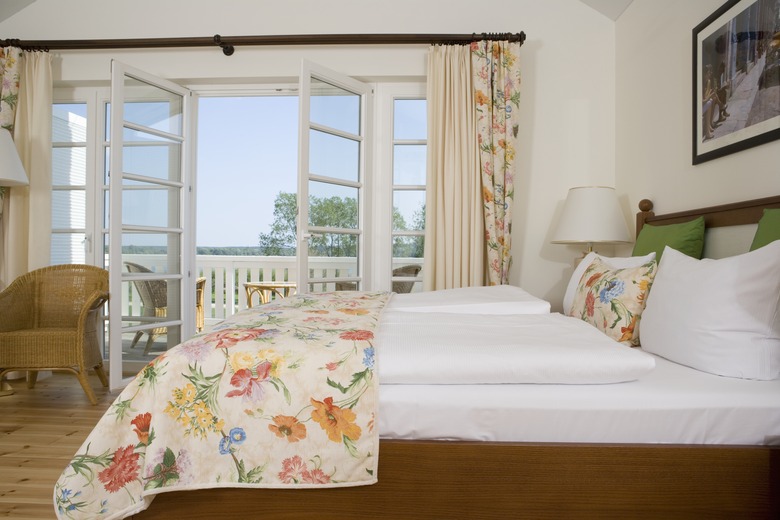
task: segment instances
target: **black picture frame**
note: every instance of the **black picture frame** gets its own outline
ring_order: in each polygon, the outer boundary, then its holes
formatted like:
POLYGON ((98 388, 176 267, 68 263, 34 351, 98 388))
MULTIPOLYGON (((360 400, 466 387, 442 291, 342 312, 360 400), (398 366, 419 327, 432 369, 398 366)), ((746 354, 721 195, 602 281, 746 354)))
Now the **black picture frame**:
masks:
POLYGON ((693 164, 697 164, 780 139, 780 39, 779 4, 774 0, 729 0, 692 30, 693 51, 692 98, 693 164))

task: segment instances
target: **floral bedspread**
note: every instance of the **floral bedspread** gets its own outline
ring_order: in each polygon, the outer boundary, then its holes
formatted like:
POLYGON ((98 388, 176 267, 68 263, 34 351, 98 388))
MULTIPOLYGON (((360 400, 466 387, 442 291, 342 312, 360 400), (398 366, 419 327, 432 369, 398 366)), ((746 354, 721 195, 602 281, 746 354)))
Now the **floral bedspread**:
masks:
POLYGON ((54 489, 54 507, 59 518, 123 518, 147 508, 157 492, 215 487, 303 487, 368 485, 377 481, 378 430, 375 426, 378 382, 374 375, 374 330, 390 293, 339 292, 295 296, 239 313, 213 329, 173 348, 147 365, 117 398, 63 472, 54 489))

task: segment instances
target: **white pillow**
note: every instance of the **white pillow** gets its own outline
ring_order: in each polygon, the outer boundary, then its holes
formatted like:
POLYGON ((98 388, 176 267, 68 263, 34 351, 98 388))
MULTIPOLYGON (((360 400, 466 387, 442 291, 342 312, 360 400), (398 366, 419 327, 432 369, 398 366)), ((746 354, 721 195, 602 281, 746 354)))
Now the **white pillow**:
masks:
POLYGON ((697 260, 666 246, 643 314, 640 335, 643 349, 671 360, 709 373, 738 378, 768 380, 780 377, 780 241, 776 241, 749 253, 717 260, 709 259, 697 260))
POLYGON ((563 314, 570 315, 571 309, 578 286, 583 273, 597 257, 598 258, 612 268, 618 269, 639 267, 655 259, 656 253, 652 252, 644 256, 618 257, 605 257, 594 252, 590 252, 583 258, 574 270, 566 289, 563 300, 563 314))

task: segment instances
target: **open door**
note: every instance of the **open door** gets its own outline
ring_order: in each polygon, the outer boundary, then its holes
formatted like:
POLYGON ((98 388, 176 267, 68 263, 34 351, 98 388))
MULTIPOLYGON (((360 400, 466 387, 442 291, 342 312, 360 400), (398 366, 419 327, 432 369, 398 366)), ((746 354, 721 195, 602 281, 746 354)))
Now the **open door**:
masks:
POLYGON ((185 173, 188 155, 188 120, 189 90, 113 60, 109 133, 108 260, 110 276, 109 329, 109 377, 112 390, 123 386, 147 363, 163 351, 182 342, 183 331, 193 331, 192 313, 183 313, 181 308, 193 308, 194 282, 189 274, 187 249, 190 245, 192 228, 186 236, 183 223, 188 221, 189 191, 185 173))
POLYGON ((299 112, 298 245, 298 292, 366 289, 369 265, 366 230, 370 228, 364 193, 368 193, 370 152, 368 131, 371 127, 371 90, 370 86, 304 60, 300 80, 299 112), (337 211, 317 211, 327 206, 338 207, 337 211))

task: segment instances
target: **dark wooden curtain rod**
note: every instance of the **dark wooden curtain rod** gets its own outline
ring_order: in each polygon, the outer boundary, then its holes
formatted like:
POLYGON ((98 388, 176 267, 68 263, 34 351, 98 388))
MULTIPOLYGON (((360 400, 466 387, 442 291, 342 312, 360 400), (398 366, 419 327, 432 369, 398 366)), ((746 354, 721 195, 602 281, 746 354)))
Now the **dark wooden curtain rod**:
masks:
POLYGON ((525 32, 518 33, 474 33, 470 35, 456 34, 339 34, 230 36, 163 38, 129 39, 56 40, 26 40, 10 39, 0 40, 1 46, 16 46, 26 50, 82 50, 159 48, 170 47, 194 47, 219 46, 226 56, 232 55, 236 46, 301 45, 353 45, 448 44, 452 45, 463 44, 484 40, 508 40, 522 44, 526 38, 525 32))

